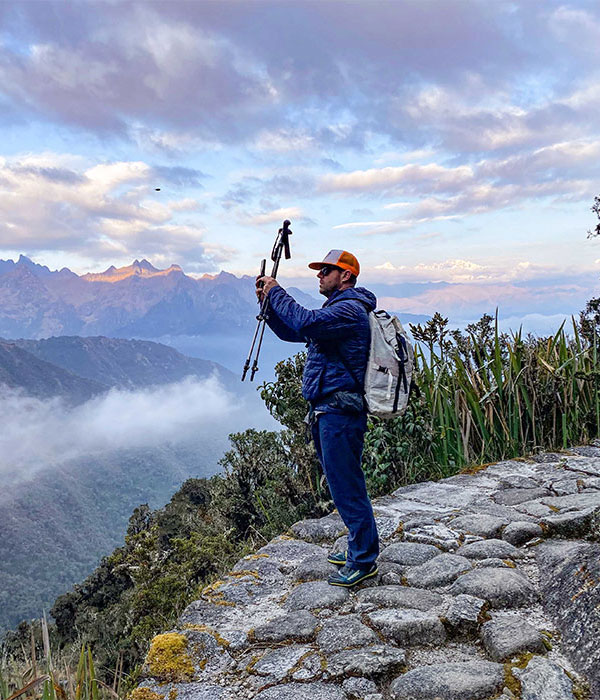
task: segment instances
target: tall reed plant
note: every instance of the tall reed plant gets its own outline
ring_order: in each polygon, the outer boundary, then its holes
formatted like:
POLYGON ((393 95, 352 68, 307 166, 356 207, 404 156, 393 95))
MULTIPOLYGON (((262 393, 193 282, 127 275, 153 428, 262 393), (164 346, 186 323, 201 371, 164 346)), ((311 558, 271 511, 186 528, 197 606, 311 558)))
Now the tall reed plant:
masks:
POLYGON ((119 680, 115 674, 115 684, 111 688, 98 679, 90 647, 84 643, 80 647, 78 656, 74 660, 62 653, 55 660, 51 646, 48 625, 44 614, 39 625, 31 626, 31 640, 30 649, 22 648, 20 656, 10 655, 5 648, 0 656, 0 700, 117 700, 121 697, 119 680), (39 659, 39 641, 36 637, 36 629, 40 632, 42 653, 39 659))
POLYGON ((499 333, 497 319, 487 315, 464 331, 448 331, 448 320, 436 314, 426 325, 411 325, 411 331, 417 343, 417 377, 428 416, 431 438, 431 458, 438 464, 460 467, 510 458, 541 449, 555 449, 590 440, 600 434, 600 402, 598 382, 598 362, 597 333, 590 338, 583 337, 576 322, 572 320, 572 331, 568 335, 563 324, 552 337, 542 338, 523 336, 521 331, 510 334, 499 333))

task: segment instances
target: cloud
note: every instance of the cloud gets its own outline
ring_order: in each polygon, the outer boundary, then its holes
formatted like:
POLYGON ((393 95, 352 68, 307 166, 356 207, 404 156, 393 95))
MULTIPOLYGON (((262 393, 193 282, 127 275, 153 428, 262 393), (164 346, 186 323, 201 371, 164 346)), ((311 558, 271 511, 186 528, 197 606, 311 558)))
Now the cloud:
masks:
POLYGON ((162 166, 158 165, 153 167, 153 171, 156 173, 157 177, 175 185, 185 187, 189 187, 202 188, 201 181, 208 176, 201 171, 196 169, 182 166, 162 166))
POLYGON ((403 264, 397 265, 387 260, 372 267, 379 272, 375 275, 367 268, 362 271, 369 282, 394 283, 400 279, 404 282, 444 282, 456 284, 519 284, 540 281, 554 284, 565 287, 569 284, 574 288, 584 288, 596 273, 595 263, 583 269, 568 269, 558 264, 541 264, 530 261, 506 257, 493 259, 492 263, 458 258, 454 258, 411 265, 403 264))
MULTIPOLYGON (((192 3, 173 0, 167 3, 21 3, 4 7, 3 29, 9 40, 0 45, 0 86, 13 114, 76 126, 94 132, 138 139, 172 153, 185 150, 182 141, 192 144, 244 141, 266 150, 308 149, 329 144, 363 150, 372 132, 392 137, 392 150, 465 142, 476 148, 501 148, 535 136, 536 128, 527 122, 529 110, 538 106, 530 93, 546 90, 546 104, 569 89, 585 71, 597 42, 598 12, 593 6, 584 10, 573 4, 533 3, 514 5, 468 1, 457 3, 435 0, 425 3, 312 3, 290 0, 283 9, 280 2, 236 3, 234 13, 228 3, 192 3), (578 36, 588 53, 578 51, 578 36), (557 39, 563 50, 557 54, 557 39)), ((562 125, 577 123, 576 113, 562 125)))
POLYGON ((387 220, 385 221, 378 221, 356 222, 351 222, 337 225, 332 227, 334 230, 339 229, 348 229, 368 227, 388 226, 393 222, 387 220))
POLYGON ((473 170, 467 166, 461 166, 454 168, 449 168, 434 163, 426 165, 412 164, 399 167, 389 167, 344 173, 325 175, 322 179, 320 185, 322 192, 354 192, 375 191, 379 193, 394 191, 401 186, 410 188, 417 187, 426 187, 431 191, 454 191, 469 182, 473 182, 473 170))
POLYGON ((25 112, 42 119, 52 119, 100 133, 133 134, 140 122, 152 129, 193 131, 196 137, 213 138, 215 134, 238 136, 256 127, 254 113, 275 99, 275 94, 257 61, 246 60, 238 47, 223 34, 211 33, 189 21, 167 17, 158 5, 105 6, 89 2, 86 8, 54 8, 71 29, 82 31, 80 41, 65 35, 63 26, 40 37, 42 17, 50 19, 44 10, 37 17, 23 9, 20 26, 30 31, 26 50, 17 52, 5 45, 0 52, 0 81, 5 95, 25 112), (84 10, 91 13, 89 19, 84 16, 84 10))
POLYGON ((265 427, 271 424, 266 416, 250 410, 247 401, 233 396, 214 377, 205 380, 187 379, 181 382, 138 391, 113 390, 76 408, 68 407, 59 399, 43 400, 28 397, 4 387, 0 401, 0 418, 3 428, 0 438, 0 477, 21 480, 31 477, 36 471, 66 462, 121 449, 158 447, 167 443, 194 443, 219 434, 224 436, 234 430, 248 427, 248 416, 252 415, 251 422, 257 427, 265 427))
POLYGON ((201 207, 194 198, 187 197, 164 199, 153 190, 157 182, 170 181, 177 186, 194 185, 203 174, 190 168, 151 166, 143 162, 112 162, 86 167, 73 158, 48 153, 0 161, 0 248, 33 252, 60 249, 98 258, 113 263, 115 254, 125 259, 149 256, 166 263, 181 262, 202 263, 205 270, 215 269, 216 263, 227 260, 233 254, 230 247, 206 243, 204 226, 194 216, 201 207))
POLYGON ((248 225, 256 226, 273 223, 279 223, 286 219, 295 220, 302 220, 305 218, 300 207, 287 207, 257 214, 251 217, 247 222, 248 225))
POLYGON ((407 313, 431 315, 437 311, 455 320, 479 318, 483 313, 493 313, 497 307, 502 316, 520 316, 525 308, 530 313, 553 314, 560 312, 564 314, 575 313, 584 306, 585 302, 591 295, 590 287, 567 285, 562 286, 550 285, 542 286, 511 283, 473 283, 465 284, 458 283, 439 289, 428 289, 420 294, 408 297, 387 297, 380 295, 377 302, 382 308, 407 313))

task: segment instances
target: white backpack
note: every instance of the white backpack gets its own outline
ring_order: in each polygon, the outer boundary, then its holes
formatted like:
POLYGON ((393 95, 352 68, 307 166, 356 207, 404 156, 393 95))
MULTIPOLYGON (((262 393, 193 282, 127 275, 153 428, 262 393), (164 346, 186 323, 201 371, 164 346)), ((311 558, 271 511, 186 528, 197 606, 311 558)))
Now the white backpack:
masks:
POLYGON ((385 419, 390 419, 402 415, 407 408, 411 387, 414 365, 414 351, 407 334, 398 318, 383 310, 378 310, 369 313, 371 336, 370 348, 364 384, 364 394, 369 414, 385 419))

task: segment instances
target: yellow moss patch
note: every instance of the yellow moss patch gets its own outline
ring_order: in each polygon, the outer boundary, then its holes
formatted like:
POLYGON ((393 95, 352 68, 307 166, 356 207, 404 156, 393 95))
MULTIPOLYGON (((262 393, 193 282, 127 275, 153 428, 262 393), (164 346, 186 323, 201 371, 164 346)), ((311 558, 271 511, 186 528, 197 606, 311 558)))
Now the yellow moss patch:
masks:
POLYGON ((542 629, 540 631, 542 642, 547 650, 551 651, 553 647, 552 641, 554 638, 554 633, 549 630, 542 629))
POLYGON ((513 673, 513 668, 510 663, 504 663, 504 685, 513 693, 516 698, 521 698, 521 682, 517 679, 513 673))
POLYGON ((240 571, 229 573, 230 576, 235 578, 239 578, 247 576, 253 576, 253 577, 258 579, 259 575, 257 571, 255 570, 240 570, 240 571))
POLYGON ((225 600, 223 594, 218 589, 225 584, 225 581, 218 580, 202 588, 201 596, 208 602, 215 605, 226 606, 235 606, 235 603, 225 600))
POLYGON ((531 652, 523 652, 517 656, 516 659, 511 662, 511 665, 522 670, 526 668, 530 661, 535 655, 531 652))
POLYGON ((202 593, 204 595, 212 595, 218 592, 218 588, 226 583, 221 580, 217 580, 208 585, 203 588, 202 593))
POLYGON ((179 682, 192 680, 195 672, 193 663, 187 652, 188 641, 184 635, 177 633, 164 633, 153 638, 146 660, 151 674, 159 680, 166 682, 179 682))
POLYGON ((258 655, 253 655, 253 656, 249 663, 246 665, 245 670, 248 673, 254 673, 254 667, 261 657, 258 655))
POLYGON ((404 522, 400 521, 393 534, 393 535, 397 536, 401 539, 404 535, 404 522))
POLYGON ((552 511, 557 513, 560 512, 560 508, 557 507, 553 505, 548 505, 548 508, 552 511))
POLYGON ((130 693, 129 698, 131 700, 164 700, 164 695, 155 692, 146 687, 137 687, 130 693))
POLYGON ((172 687, 168 695, 168 700, 177 700, 178 694, 178 688, 176 687, 172 687))
POLYGON ((572 682, 572 692, 575 700, 591 700, 591 690, 588 683, 578 678, 573 674, 568 671, 569 670, 564 669, 566 674, 572 682))
POLYGON ((264 554, 252 554, 246 556, 242 559, 250 561, 255 560, 262 558, 269 558, 268 554, 262 553, 264 554))
POLYGON ((474 474, 486 469, 488 467, 498 463, 492 462, 490 463, 486 463, 479 465, 471 465, 466 467, 462 469, 459 473, 464 474, 474 474))
POLYGON ((516 568, 516 565, 512 560, 506 559, 502 561, 510 568, 516 568))

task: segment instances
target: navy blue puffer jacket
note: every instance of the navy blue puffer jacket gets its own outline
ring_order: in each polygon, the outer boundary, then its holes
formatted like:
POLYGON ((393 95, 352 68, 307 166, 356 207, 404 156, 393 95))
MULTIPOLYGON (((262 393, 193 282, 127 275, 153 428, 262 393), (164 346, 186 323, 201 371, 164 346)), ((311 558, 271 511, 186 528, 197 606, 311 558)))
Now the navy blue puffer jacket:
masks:
POLYGON ((368 312, 376 308, 376 297, 369 290, 359 287, 333 292, 321 309, 309 310, 299 304, 282 288, 277 285, 269 293, 268 326, 284 341, 307 343, 308 350, 302 385, 302 394, 315 408, 333 392, 344 391, 362 393, 370 343, 368 312))

